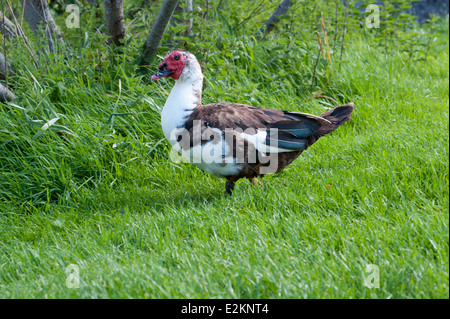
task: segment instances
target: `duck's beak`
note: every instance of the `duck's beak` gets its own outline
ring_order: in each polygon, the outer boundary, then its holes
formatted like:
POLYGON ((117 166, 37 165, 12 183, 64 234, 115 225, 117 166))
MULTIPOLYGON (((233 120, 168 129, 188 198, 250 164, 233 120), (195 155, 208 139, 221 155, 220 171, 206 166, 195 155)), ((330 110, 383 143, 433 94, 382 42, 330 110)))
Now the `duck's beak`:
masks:
POLYGON ((155 80, 164 77, 166 77, 172 74, 172 71, 168 70, 167 68, 167 64, 164 64, 164 65, 160 67, 158 72, 150 78, 152 79, 150 80, 155 80))

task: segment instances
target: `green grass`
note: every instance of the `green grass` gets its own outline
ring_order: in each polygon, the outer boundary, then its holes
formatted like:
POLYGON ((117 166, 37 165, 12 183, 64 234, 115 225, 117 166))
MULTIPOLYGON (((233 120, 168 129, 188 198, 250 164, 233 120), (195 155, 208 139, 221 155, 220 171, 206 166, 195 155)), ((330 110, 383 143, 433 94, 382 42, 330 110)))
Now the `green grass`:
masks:
MULTIPOLYGON (((224 54, 219 62, 212 59, 206 70, 205 103, 221 100, 320 114, 329 107, 328 100, 306 99, 319 89, 343 103, 353 101, 356 108, 351 120, 334 133, 321 139, 282 173, 264 178, 264 187, 253 187, 246 181, 238 182, 232 197, 224 197, 224 181, 212 177, 188 164, 175 164, 168 159, 168 145, 163 139, 158 116, 172 82, 150 83, 147 77, 135 76, 131 58, 126 55, 111 66, 106 63, 100 75, 97 55, 67 64, 58 59, 34 71, 26 62, 13 82, 16 94, 22 98, 14 104, 27 109, 27 122, 22 110, 12 105, 0 104, 0 298, 449 298, 449 265, 448 182, 449 59, 448 20, 427 61, 412 62, 406 52, 386 56, 369 41, 356 38, 346 48, 341 70, 336 67, 329 85, 322 65, 318 86, 310 87, 311 69, 301 69, 302 63, 313 67, 314 60, 296 47, 289 50, 265 48, 265 44, 235 47, 231 57, 224 54), (363 284, 367 264, 376 264, 380 270, 380 288, 369 289, 363 284), (66 266, 76 264, 80 271, 80 289, 66 288, 66 266), (44 133, 38 128, 57 116, 59 121, 44 133), (228 73, 216 75, 215 63, 226 64, 228 73), (114 117, 113 123, 106 122, 113 112, 136 114, 114 117), (123 86, 119 97, 119 78, 123 86)), ((25 54, 18 52, 17 59, 26 60, 25 54)))

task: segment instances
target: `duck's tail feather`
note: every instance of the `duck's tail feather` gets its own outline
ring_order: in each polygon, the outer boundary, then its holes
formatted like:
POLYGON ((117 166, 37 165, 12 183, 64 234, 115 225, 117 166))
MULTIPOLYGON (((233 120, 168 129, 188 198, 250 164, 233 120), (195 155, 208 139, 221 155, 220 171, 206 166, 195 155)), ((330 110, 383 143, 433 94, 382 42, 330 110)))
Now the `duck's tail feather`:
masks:
POLYGON ((285 112, 290 116, 290 120, 278 121, 274 122, 267 125, 268 132, 264 146, 270 148, 269 152, 274 152, 276 153, 294 151, 302 151, 306 149, 321 137, 335 130, 341 125, 349 120, 354 107, 353 102, 325 112, 319 117, 307 114, 295 112, 285 112), (275 140, 276 146, 271 147, 275 140))
POLYGON ((322 114, 321 117, 331 122, 322 126, 320 130, 316 134, 320 137, 326 134, 330 133, 335 130, 344 123, 350 120, 351 115, 354 109, 354 103, 349 103, 344 105, 337 107, 322 114))

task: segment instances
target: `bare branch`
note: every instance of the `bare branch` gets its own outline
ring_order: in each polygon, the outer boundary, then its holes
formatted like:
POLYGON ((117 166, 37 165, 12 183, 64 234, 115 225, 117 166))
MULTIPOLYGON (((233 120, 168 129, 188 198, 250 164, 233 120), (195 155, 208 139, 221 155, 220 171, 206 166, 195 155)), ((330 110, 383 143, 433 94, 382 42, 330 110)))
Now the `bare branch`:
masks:
POLYGON ((161 8, 157 18, 154 24, 150 34, 147 38, 146 43, 144 47, 144 52, 142 56, 141 66, 143 66, 149 62, 151 62, 156 55, 158 48, 169 23, 171 17, 178 3, 178 0, 165 0, 161 8))
POLYGON ((33 60, 33 63, 36 68, 40 67, 39 66, 37 56, 36 54, 30 46, 29 41, 17 19, 11 6, 8 0, 6 0, 6 4, 8 8, 8 10, 15 23, 18 36, 24 41, 25 46, 29 52, 33 60))
POLYGON ((221 9, 221 8, 223 0, 220 0, 220 1, 216 9, 216 11, 222 10, 221 9))
POLYGON ((5 16, 0 11, 0 32, 7 38, 12 38, 10 37, 18 36, 18 34, 16 26, 5 16))
POLYGON ((291 0, 283 0, 283 2, 279 5, 277 9, 274 13, 266 22, 254 36, 257 41, 259 41, 265 36, 271 32, 279 22, 280 20, 279 18, 284 15, 288 12, 293 3, 291 0))

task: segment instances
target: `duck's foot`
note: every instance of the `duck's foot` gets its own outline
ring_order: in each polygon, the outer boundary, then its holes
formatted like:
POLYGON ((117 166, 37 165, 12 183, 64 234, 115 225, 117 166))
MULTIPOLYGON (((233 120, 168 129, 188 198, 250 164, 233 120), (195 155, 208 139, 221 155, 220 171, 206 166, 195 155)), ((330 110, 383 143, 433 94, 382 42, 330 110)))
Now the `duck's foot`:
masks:
POLYGON ((232 195, 232 192, 234 188, 235 184, 234 182, 227 181, 225 186, 226 186, 225 194, 228 195, 232 195))
POLYGON ((259 185, 260 186, 265 186, 256 178, 249 178, 249 181, 255 186, 259 185))

